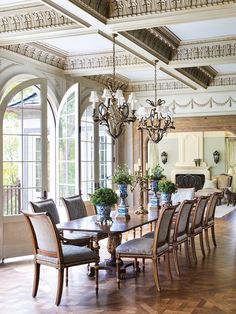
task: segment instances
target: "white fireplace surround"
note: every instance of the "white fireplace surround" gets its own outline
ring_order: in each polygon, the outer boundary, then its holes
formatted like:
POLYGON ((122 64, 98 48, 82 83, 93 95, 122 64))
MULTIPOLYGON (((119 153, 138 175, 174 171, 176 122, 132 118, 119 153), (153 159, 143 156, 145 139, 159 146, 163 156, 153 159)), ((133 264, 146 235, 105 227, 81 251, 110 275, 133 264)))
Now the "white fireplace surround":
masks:
POLYGON ((210 179, 210 172, 206 166, 201 167, 201 166, 194 167, 188 166, 184 167, 176 167, 173 171, 172 169, 171 176, 171 180, 172 182, 176 182, 176 175, 183 174, 196 174, 196 175, 200 174, 205 176, 205 179, 210 179))

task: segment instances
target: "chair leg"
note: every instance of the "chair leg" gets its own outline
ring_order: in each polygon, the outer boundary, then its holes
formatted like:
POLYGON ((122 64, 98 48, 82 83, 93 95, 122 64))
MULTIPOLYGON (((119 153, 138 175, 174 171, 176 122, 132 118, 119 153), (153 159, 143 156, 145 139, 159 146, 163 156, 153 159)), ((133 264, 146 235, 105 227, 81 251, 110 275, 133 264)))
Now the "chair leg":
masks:
POLYGON ((138 261, 136 256, 134 259, 134 271, 137 272, 138 270, 138 261))
POLYGON ((66 286, 68 286, 68 275, 69 277, 68 271, 68 267, 66 267, 66 286))
POLYGON ((95 265, 95 275, 96 289, 96 295, 98 295, 98 287, 99 273, 99 266, 98 261, 95 265))
POLYGON ((57 290, 56 303, 57 307, 60 303, 61 301, 63 286, 64 276, 64 268, 60 269, 58 269, 58 283, 57 290))
POLYGON ((208 232, 208 228, 206 228, 205 231, 205 237, 206 245, 209 252, 210 250, 209 239, 208 232))
POLYGON ((189 266, 191 266, 191 261, 189 251, 188 238, 187 241, 184 242, 185 252, 186 258, 189 266))
POLYGON ((176 272, 179 277, 180 273, 178 261, 178 254, 177 250, 178 252, 178 247, 174 247, 173 250, 173 258, 176 271, 176 272))
POLYGON ((145 272, 145 258, 142 259, 142 264, 143 272, 145 272))
POLYGON ((215 229, 213 224, 211 227, 212 240, 215 248, 216 246, 217 248, 217 245, 215 235, 215 229))
POLYGON ((166 255, 167 255, 167 259, 168 269, 169 276, 171 281, 173 280, 171 270, 170 259, 169 252, 167 252, 166 255))
POLYGON ((35 261, 34 268, 34 280, 33 287, 32 296, 35 297, 36 297, 38 289, 40 274, 40 267, 41 265, 36 262, 35 261))
POLYGON ((117 280, 118 288, 120 288, 120 259, 117 255, 116 260, 116 274, 117 280))
POLYGON ((202 231, 199 235, 200 239, 200 244, 203 257, 204 258, 205 258, 205 254, 204 243, 203 238, 203 234, 202 231))
POLYGON ((158 271, 158 265, 156 257, 154 260, 153 258, 153 272, 155 284, 157 288, 158 291, 160 292, 161 289, 160 288, 159 280, 158 271))
POLYGON ((195 237, 193 237, 195 236, 191 237, 191 242, 192 252, 193 258, 196 264, 197 262, 196 250, 195 245, 195 237))

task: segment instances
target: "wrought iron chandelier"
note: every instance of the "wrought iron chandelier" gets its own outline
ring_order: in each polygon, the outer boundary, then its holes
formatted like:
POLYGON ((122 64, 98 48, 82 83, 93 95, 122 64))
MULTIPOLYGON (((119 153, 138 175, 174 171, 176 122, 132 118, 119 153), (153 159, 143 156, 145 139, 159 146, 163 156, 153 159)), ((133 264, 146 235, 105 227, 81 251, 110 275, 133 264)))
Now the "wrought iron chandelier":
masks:
POLYGON ((116 61, 115 52, 115 39, 117 36, 117 34, 113 34, 113 71, 112 82, 104 89, 102 98, 106 99, 98 104, 98 109, 96 109, 96 103, 99 102, 99 99, 96 91, 92 91, 89 100, 93 105, 93 114, 92 116, 94 121, 106 126, 108 134, 114 139, 118 138, 124 130, 125 125, 136 120, 134 105, 135 101, 136 101, 134 93, 131 93, 127 103, 125 100, 122 89, 123 84, 116 88, 115 79, 115 65, 116 61), (131 111, 128 104, 131 103, 131 111))
POLYGON ((137 112, 137 116, 139 121, 138 129, 142 129, 147 131, 149 139, 155 143, 157 143, 161 141, 164 135, 168 133, 171 129, 175 129, 174 124, 173 117, 173 113, 169 110, 168 106, 164 106, 165 101, 161 99, 157 99, 157 59, 155 62, 155 75, 154 80, 155 84, 154 86, 155 96, 154 101, 147 99, 146 102, 153 108, 140 107, 137 112))

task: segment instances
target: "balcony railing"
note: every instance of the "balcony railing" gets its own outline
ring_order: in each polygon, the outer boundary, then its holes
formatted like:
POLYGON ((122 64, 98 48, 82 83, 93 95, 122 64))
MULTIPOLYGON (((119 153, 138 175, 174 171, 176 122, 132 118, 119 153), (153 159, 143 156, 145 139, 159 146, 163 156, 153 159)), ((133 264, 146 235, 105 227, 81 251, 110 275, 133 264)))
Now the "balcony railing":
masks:
POLYGON ((19 179, 18 182, 16 185, 4 185, 3 188, 3 199, 4 211, 4 215, 10 216, 11 215, 16 215, 20 214, 21 206, 21 183, 19 179))

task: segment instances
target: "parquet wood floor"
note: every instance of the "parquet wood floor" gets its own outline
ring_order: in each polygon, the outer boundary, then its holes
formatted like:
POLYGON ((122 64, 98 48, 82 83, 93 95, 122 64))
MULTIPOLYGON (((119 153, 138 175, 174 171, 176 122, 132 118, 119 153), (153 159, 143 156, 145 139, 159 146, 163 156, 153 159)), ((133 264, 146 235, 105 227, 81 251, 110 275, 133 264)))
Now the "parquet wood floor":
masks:
MULTIPOLYGON (((152 276, 152 270, 150 262, 146 261, 146 273, 141 272, 135 279, 130 269, 127 279, 121 282, 121 289, 118 290, 115 277, 103 270, 100 271, 99 288, 99 295, 96 299, 94 280, 87 277, 86 272, 86 266, 75 267, 70 269, 68 287, 64 287, 61 304, 58 308, 54 305, 55 299, 57 274, 55 270, 48 267, 42 267, 40 284, 37 298, 32 298, 31 294, 33 274, 32 256, 15 261, 10 259, 0 266, 0 314, 22 314, 35 313, 39 314, 68 313, 90 314, 94 313, 107 314, 114 314, 118 313, 127 314, 141 313, 156 314, 211 314, 236 313, 236 212, 232 212, 226 218, 216 219, 216 232, 218 247, 210 252, 203 261, 197 240, 197 248, 198 264, 189 268, 186 263, 184 249, 180 253, 180 265, 182 273, 179 279, 175 274, 173 282, 170 282, 165 268, 165 263, 161 259, 160 268, 160 279, 163 292, 157 293, 152 276)), ((103 242, 101 252, 102 258, 106 255, 105 242, 103 242)))

